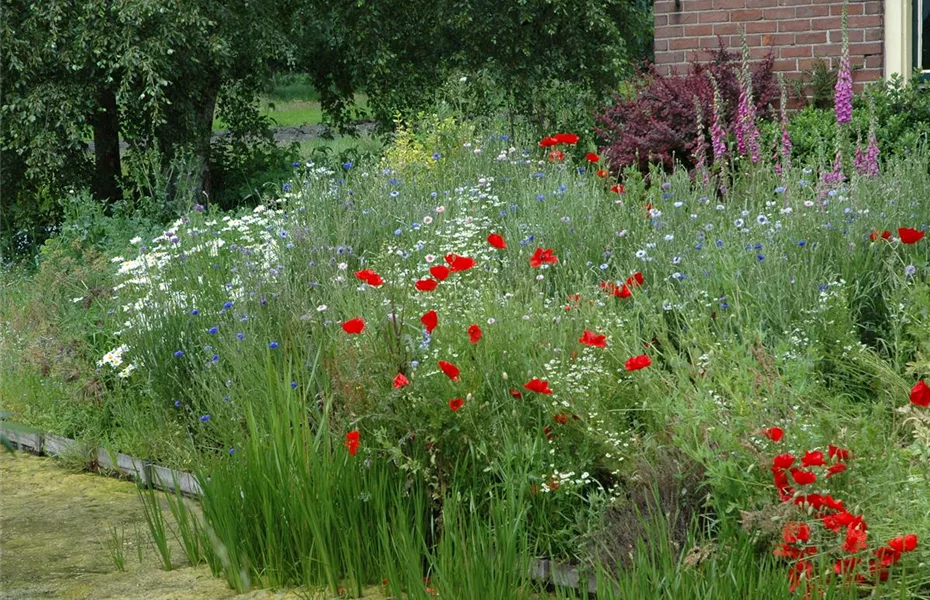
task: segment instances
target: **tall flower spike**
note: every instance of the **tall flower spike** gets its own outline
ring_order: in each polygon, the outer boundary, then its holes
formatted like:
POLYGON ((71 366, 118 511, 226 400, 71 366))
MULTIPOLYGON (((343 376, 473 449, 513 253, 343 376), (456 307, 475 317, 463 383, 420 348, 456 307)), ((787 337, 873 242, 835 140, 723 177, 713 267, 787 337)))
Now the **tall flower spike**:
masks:
POLYGON ((702 182, 705 186, 708 182, 709 178, 706 167, 707 146, 705 137, 704 116, 700 98, 696 95, 693 98, 694 102, 697 127, 697 136, 694 149, 695 165, 695 173, 700 174, 702 182))
POLYGON ((719 162, 723 157, 726 151, 726 133, 722 124, 722 117, 724 110, 722 97, 716 80, 709 71, 708 74, 713 90, 713 110, 711 130, 711 140, 715 163, 719 162))
POLYGON ((852 111, 853 86, 849 53, 848 23, 847 12, 847 2, 844 2, 842 16, 842 51, 839 71, 835 88, 835 112, 837 124, 842 124, 851 122, 852 111))
POLYGON ((741 155, 749 154, 750 158, 753 163, 759 162, 759 133, 756 123, 756 114, 752 86, 752 77, 749 64, 751 56, 745 36, 745 29, 740 29, 741 49, 741 62, 739 82, 740 89, 737 118, 737 146, 741 155))
POLYGON ((779 167, 782 172, 790 170, 791 166, 791 159, 792 145, 789 134, 788 127, 787 105, 788 101, 787 91, 783 76, 779 73, 778 78, 780 90, 780 110, 781 132, 781 149, 779 167))

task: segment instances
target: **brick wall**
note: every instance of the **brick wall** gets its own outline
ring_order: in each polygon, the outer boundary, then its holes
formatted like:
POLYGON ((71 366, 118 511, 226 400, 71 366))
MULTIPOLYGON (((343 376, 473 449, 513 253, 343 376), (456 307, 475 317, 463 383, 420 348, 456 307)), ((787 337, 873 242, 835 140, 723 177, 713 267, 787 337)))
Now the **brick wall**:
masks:
MULTIPOLYGON (((796 77, 810 68, 816 59, 823 58, 834 67, 838 66, 841 49, 841 30, 842 0, 676 0, 654 0, 656 66, 665 73, 686 71, 691 58, 707 59, 709 50, 717 49, 719 37, 728 48, 739 49, 739 29, 744 27, 754 60, 773 50, 777 71, 796 77)), ((848 0, 848 28, 854 81, 860 84, 881 78, 883 63, 883 0, 848 0)))

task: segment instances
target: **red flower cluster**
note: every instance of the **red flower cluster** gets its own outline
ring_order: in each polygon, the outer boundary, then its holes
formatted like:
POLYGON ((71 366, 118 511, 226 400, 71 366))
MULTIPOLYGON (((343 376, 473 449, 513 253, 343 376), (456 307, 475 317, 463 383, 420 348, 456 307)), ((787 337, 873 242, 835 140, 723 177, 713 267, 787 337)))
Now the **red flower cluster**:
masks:
POLYGON ((572 145, 576 144, 580 138, 576 135, 572 133, 560 133, 553 136, 546 137, 537 144, 541 147, 546 148, 556 146, 561 144, 572 145))
POLYGON ((355 456, 360 446, 359 435, 360 435, 358 430, 354 430, 347 433, 345 437, 345 445, 348 449, 350 455, 355 456))
POLYGON ((356 272, 355 275, 358 279, 363 281, 373 287, 379 287, 385 282, 378 273, 370 269, 365 269, 356 272))
MULTIPOLYGON (((788 452, 773 457, 771 469, 776 489, 782 502, 791 502, 799 508, 802 514, 810 515, 821 523, 823 532, 839 536, 835 551, 843 553, 834 562, 833 570, 836 575, 842 575, 847 581, 865 584, 888 578, 888 569, 900 559, 902 553, 913 550, 917 545, 917 536, 912 534, 896 538, 871 553, 875 558, 868 560, 868 577, 859 567, 864 561, 857 555, 868 548, 868 528, 862 516, 848 512, 843 502, 827 494, 797 494, 789 482, 788 474, 799 485, 809 485, 817 480, 815 472, 809 469, 826 467, 826 477, 845 471, 851 454, 848 450, 830 444, 827 455, 833 462, 829 462, 822 451, 806 451, 800 460, 800 466, 809 470, 793 467, 798 458, 788 452)), ((789 589, 794 592, 804 580, 811 581, 814 577, 813 565, 807 558, 820 552, 814 542, 815 532, 809 523, 793 521, 785 525, 782 532, 782 540, 773 551, 774 555, 794 562, 788 571, 789 589)), ((784 433, 779 427, 762 430, 773 441, 780 441, 784 433)))
POLYGON ((402 373, 398 373, 398 374, 393 381, 393 385, 394 389, 398 389, 409 385, 410 383, 409 379, 402 373))
POLYGON ((467 330, 468 335, 470 343, 477 344, 480 340, 483 334, 482 329, 476 324, 472 324, 467 330))
POLYGON ((530 391, 546 395, 552 394, 553 390, 549 386, 548 381, 535 378, 524 385, 524 388, 530 391))

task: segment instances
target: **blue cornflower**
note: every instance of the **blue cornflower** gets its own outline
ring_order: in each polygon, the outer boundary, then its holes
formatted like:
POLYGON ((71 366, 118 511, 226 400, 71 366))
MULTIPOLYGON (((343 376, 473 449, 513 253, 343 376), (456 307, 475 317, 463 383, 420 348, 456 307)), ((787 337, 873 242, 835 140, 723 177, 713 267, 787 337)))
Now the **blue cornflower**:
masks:
POLYGON ((801 240, 798 242, 798 246, 801 247, 802 247, 806 246, 806 242, 805 240, 801 240))
POLYGON ((558 191, 563 192, 567 190, 567 186, 563 184, 562 184, 558 186, 558 191))
POLYGON ((224 399, 225 402, 230 402, 231 398, 230 396, 225 396, 224 399))
POLYGON ((208 332, 209 334, 214 335, 218 333, 218 327, 216 326, 214 326, 210 328, 209 327, 208 332))
POLYGON ((434 160, 438 161, 441 157, 440 153, 437 152, 432 155, 433 160, 434 160))
POLYGON ((174 353, 174 357, 179 358, 185 355, 184 354, 183 350, 178 350, 174 353))
POLYGON ((398 185, 400 182, 396 178, 392 178, 387 182, 391 185, 398 185))
POLYGON ((761 254, 759 254, 755 257, 760 261, 763 261, 765 258, 765 256, 761 254))
POLYGON ((194 316, 200 315, 199 314, 199 310, 197 309, 193 309, 190 314, 194 316))
POLYGON ((724 310, 725 310, 729 308, 729 304, 725 301, 724 301, 720 303, 720 308, 724 310))
POLYGON ((230 447, 228 450, 228 454, 231 456, 234 454, 235 450, 235 448, 234 447, 230 447))
POLYGON ((716 242, 716 246, 719 248, 721 248, 725 245, 724 244, 723 240, 718 239, 716 242))
POLYGON ((342 164, 343 169, 348 170, 352 168, 353 167, 353 163, 350 161, 348 161, 342 164))
POLYGON ((415 360, 411 361, 410 365, 412 368, 416 368, 419 366, 419 362, 415 360))
POLYGON ((545 173, 540 172, 536 172, 534 175, 535 178, 541 178, 545 177, 545 173))
POLYGON ((283 191, 288 191, 291 189, 291 185, 289 183, 285 183, 282 187, 283 191))
POLYGON ((301 165, 302 164, 298 161, 296 161, 292 163, 292 167, 295 168, 299 168, 301 165))
POLYGON ((756 250, 761 250, 763 247, 764 246, 760 243, 757 243, 752 247, 756 250))
POLYGON ((271 349, 275 349, 279 347, 279 343, 275 341, 271 341, 269 344, 269 348, 271 349))
POLYGON ((210 420, 211 419, 211 415, 207 414, 200 416, 200 422, 206 422, 210 420))
POLYGON ((607 270, 608 268, 608 264, 604 263, 599 266, 600 270, 607 270))
POLYGON ((398 190, 394 190, 390 192, 389 195, 391 198, 395 198, 399 196, 400 194, 400 192, 398 190))
POLYGON ((542 194, 540 194, 535 198, 539 201, 543 201, 545 198, 546 197, 542 194))
POLYGON ((774 191, 779 194, 783 193, 786 191, 786 187, 784 186, 777 186, 774 191))
POLYGON ((398 228, 398 229, 395 230, 394 233, 395 236, 399 236, 402 234, 402 230, 398 228))
POLYGON ((174 403, 175 408, 180 408, 181 404, 182 403, 178 400, 177 399, 174 403))
POLYGON ((245 334, 240 332, 236 334, 236 338, 241 341, 244 340, 245 336, 245 334))
POLYGON ((576 170, 577 174, 579 174, 580 175, 585 173, 586 171, 585 167, 578 167, 576 170))
POLYGON ((299 384, 295 381, 292 381, 290 385, 292 389, 296 389, 298 385, 299 384))
POLYGON ((225 309, 229 309, 233 307, 233 303, 232 301, 228 301, 224 303, 223 306, 225 309))

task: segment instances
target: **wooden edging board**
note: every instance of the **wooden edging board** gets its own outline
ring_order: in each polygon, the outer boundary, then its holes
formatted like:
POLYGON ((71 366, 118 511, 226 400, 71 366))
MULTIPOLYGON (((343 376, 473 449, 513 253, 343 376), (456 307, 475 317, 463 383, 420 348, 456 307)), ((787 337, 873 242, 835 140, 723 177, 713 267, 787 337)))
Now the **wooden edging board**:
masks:
MULTIPOLYGON (((92 459, 103 473, 120 474, 128 476, 144 485, 149 485, 165 491, 176 491, 175 482, 182 493, 198 499, 202 494, 202 489, 196 477, 190 473, 167 468, 121 453, 114 454, 102 448, 91 449, 72 439, 54 435, 31 432, 20 426, 11 427, 0 420, 0 432, 20 449, 36 454, 59 458, 80 455, 92 459)), ((545 559, 535 560, 530 569, 530 578, 537 581, 545 581, 555 586, 578 589, 585 575, 577 568, 545 559)), ((588 575, 586 581, 588 590, 597 590, 597 583, 594 575, 588 575)))

